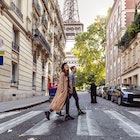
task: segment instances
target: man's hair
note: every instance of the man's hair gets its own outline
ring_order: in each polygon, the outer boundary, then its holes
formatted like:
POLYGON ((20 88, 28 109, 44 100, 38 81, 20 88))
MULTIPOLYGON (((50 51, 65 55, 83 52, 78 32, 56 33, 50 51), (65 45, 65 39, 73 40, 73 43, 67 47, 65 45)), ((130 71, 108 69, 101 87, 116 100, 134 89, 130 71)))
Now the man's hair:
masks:
POLYGON ((70 67, 70 69, 72 70, 76 67, 74 66, 70 67))

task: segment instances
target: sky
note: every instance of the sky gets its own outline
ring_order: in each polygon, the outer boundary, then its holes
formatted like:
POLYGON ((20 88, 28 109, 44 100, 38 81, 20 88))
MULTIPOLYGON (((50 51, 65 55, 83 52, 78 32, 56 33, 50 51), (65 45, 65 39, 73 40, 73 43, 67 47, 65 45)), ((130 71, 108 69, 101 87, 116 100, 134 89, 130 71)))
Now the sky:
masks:
MULTIPOLYGON (((98 15, 107 15, 107 12, 108 8, 113 6, 114 0, 76 0, 78 1, 78 5, 80 20, 80 22, 84 24, 84 31, 87 31, 87 27, 92 24, 93 24, 95 19, 97 16, 98 15)), ((70 42, 67 42, 66 47, 66 51, 69 51, 72 47, 74 43, 70 42)), ((63 10, 64 0, 58 0, 60 6, 61 14, 63 14, 63 10)))
MULTIPOLYGON (((106 15, 107 13, 108 8, 111 7, 112 7, 112 6, 114 2, 114 0, 77 0, 78 2, 79 14, 80 18, 80 22, 84 24, 84 31, 86 31, 87 27, 93 23, 94 23, 94 19, 95 19, 97 15, 106 15)), ((64 0, 58 0, 60 7, 62 15, 63 14, 63 10, 64 0)))

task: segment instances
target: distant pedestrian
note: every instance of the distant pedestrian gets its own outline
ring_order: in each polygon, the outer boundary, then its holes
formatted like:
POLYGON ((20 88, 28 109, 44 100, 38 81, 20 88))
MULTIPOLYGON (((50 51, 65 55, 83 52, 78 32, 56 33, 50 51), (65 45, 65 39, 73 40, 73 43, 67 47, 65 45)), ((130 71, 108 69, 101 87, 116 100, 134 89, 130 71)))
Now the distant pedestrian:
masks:
MULTIPOLYGON (((83 112, 80 108, 79 104, 79 100, 78 95, 76 91, 76 80, 75 76, 76 70, 76 66, 73 66, 69 69, 71 69, 71 72, 69 77, 70 83, 70 88, 72 91, 71 95, 70 93, 69 95, 69 99, 70 99, 72 95, 74 97, 76 106, 78 111, 78 115, 85 114, 85 112, 83 112)), ((68 109, 69 111, 69 104, 66 104, 66 106, 68 109)))
POLYGON ((97 87, 94 82, 92 83, 91 84, 91 88, 90 86, 91 94, 90 92, 91 96, 91 103, 97 103, 96 96, 96 89, 97 87))
MULTIPOLYGON (((63 63, 61 69, 62 69, 62 73, 61 71, 58 87, 56 93, 56 94, 53 99, 50 105, 50 107, 49 111, 46 111, 45 114, 47 119, 50 120, 50 115, 52 111, 61 112, 62 109, 65 103, 68 96, 68 90, 69 90, 68 86, 69 72, 69 68, 67 64, 68 63, 63 63)), ((69 115, 68 113, 68 117, 69 117, 73 118, 69 115)))

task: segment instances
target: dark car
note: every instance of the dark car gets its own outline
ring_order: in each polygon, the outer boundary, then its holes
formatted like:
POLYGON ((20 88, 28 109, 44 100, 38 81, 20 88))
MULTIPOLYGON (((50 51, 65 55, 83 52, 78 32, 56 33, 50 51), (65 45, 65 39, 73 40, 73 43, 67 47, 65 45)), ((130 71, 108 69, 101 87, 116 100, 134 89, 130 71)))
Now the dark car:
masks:
POLYGON ((105 98, 106 100, 110 87, 109 86, 105 86, 103 89, 102 99, 103 98, 105 98))
POLYGON ((112 102, 116 101, 118 104, 119 105, 125 104, 129 104, 133 105, 140 104, 140 86, 128 84, 120 84, 122 85, 117 85, 112 93, 111 100, 112 102))
POLYGON ((104 96, 107 100, 111 100, 112 92, 114 91, 115 87, 116 86, 109 86, 111 87, 107 88, 105 94, 104 92, 105 95, 104 96))

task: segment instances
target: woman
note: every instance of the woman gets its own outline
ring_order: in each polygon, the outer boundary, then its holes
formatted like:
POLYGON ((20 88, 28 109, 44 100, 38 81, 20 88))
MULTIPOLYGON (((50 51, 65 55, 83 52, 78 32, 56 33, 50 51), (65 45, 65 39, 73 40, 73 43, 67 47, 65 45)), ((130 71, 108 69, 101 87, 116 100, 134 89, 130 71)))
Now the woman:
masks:
MULTIPOLYGON (((67 64, 68 63, 63 63, 61 69, 62 70, 59 81, 58 87, 56 93, 56 94, 53 99, 50 105, 50 110, 46 112, 45 113, 47 119, 50 120, 50 115, 52 111, 61 112, 61 110, 63 107, 65 103, 68 96, 69 84, 68 85, 69 79, 68 81, 69 75, 69 68, 67 64)), ((73 119, 68 113, 65 118, 66 120, 73 119)))

